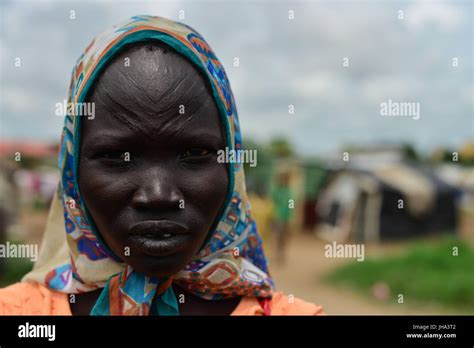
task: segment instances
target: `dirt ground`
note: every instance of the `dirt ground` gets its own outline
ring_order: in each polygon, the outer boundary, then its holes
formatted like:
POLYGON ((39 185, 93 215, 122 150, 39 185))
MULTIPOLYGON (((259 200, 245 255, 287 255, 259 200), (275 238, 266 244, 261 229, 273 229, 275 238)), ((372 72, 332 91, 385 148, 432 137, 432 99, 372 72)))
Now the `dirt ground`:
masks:
MULTIPOLYGON (((276 284, 277 290, 323 306, 327 314, 336 315, 385 315, 422 314, 426 315, 435 314, 456 314, 444 308, 415 306, 406 300, 404 304, 398 304, 395 295, 391 302, 383 302, 370 296, 365 296, 348 289, 337 288, 322 281, 322 277, 333 269, 352 260, 342 259, 329 259, 324 256, 324 242, 311 235, 299 233, 293 235, 288 246, 286 264, 280 265, 275 261, 271 240, 266 240, 266 249, 270 264, 270 270, 276 284)), ((366 256, 386 255, 400 252, 407 244, 400 243, 380 246, 367 246, 365 252, 366 256)))

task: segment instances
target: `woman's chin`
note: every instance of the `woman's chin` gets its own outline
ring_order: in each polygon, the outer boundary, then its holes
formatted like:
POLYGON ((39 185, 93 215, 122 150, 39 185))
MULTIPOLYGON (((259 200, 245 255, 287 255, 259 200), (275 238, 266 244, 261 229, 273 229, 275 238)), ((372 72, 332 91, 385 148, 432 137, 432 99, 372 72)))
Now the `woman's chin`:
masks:
POLYGON ((187 263, 183 259, 181 255, 155 256, 146 255, 142 255, 136 260, 126 260, 126 263, 132 267, 137 272, 146 276, 151 277, 161 278, 173 276, 185 267, 187 263))

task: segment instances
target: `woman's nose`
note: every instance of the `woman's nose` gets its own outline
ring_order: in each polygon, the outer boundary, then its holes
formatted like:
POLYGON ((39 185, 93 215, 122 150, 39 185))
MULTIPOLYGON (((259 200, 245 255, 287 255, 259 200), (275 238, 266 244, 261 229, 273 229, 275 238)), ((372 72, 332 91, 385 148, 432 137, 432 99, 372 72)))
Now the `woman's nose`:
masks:
POLYGON ((158 209, 168 209, 179 208, 179 206, 185 200, 182 193, 176 184, 174 178, 176 176, 161 169, 159 170, 154 170, 141 177, 137 177, 139 181, 139 188, 134 193, 132 200, 132 204, 135 208, 158 209))

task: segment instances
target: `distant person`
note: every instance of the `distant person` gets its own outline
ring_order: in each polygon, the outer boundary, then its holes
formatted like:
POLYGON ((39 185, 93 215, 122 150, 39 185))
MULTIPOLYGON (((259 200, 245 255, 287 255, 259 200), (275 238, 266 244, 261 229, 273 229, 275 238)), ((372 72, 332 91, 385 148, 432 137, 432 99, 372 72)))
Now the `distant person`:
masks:
POLYGON ((292 212, 293 210, 290 205, 290 201, 293 197, 290 188, 290 173, 286 172, 282 172, 277 175, 276 181, 272 189, 271 196, 274 208, 273 219, 273 231, 275 238, 276 261, 280 264, 284 264, 286 260, 286 252, 289 235, 289 223, 292 216, 292 212))
MULTIPOLYGON (((18 213, 18 200, 17 187, 14 179, 14 175, 16 167, 4 160, 0 160, 0 244, 4 245, 7 240, 9 227, 14 224, 18 213)), ((6 269, 6 259, 0 256, 0 280, 6 269)))

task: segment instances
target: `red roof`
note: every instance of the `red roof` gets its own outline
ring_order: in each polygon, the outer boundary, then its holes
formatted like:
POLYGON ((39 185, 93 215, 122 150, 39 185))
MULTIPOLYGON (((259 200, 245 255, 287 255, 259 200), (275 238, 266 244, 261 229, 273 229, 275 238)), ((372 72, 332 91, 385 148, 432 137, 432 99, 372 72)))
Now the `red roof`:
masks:
POLYGON ((48 142, 34 141, 10 140, 2 140, 0 143, 0 157, 11 157, 15 156, 15 152, 19 152, 23 155, 36 158, 40 158, 57 156, 59 149, 59 145, 55 143, 48 142))

